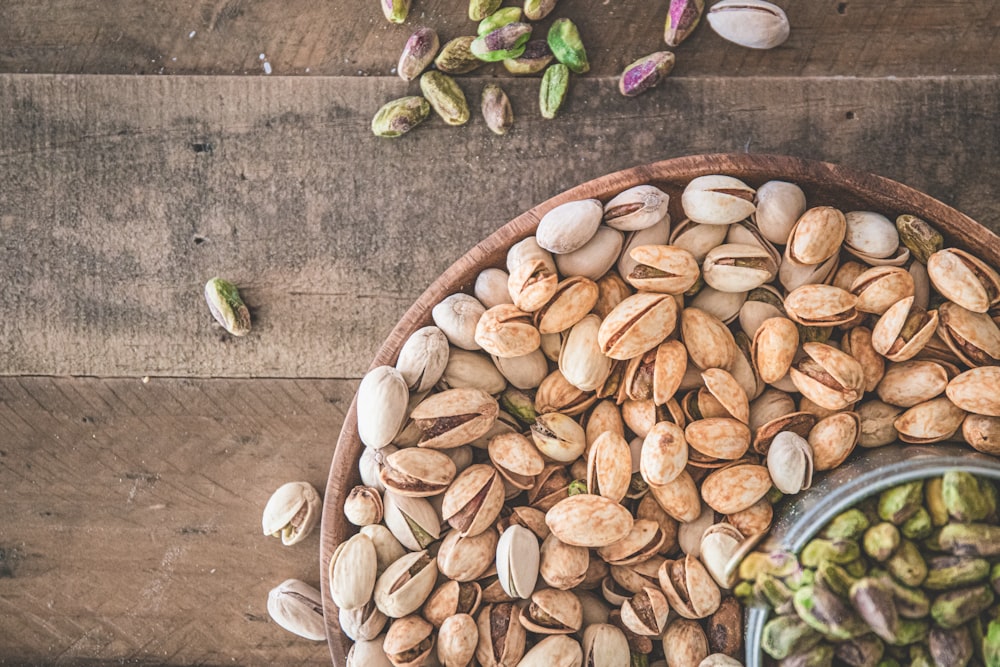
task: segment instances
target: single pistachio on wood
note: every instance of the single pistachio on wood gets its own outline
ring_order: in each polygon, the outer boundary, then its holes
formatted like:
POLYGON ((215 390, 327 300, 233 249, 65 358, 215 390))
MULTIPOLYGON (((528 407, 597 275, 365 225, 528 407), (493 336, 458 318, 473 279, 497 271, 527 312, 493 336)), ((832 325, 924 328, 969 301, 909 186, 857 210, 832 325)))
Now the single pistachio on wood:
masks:
POLYGON ((304 638, 319 641, 326 640, 326 626, 323 614, 322 596, 319 591, 304 582, 294 579, 288 579, 270 591, 268 595, 267 607, 270 617, 283 628, 304 638))
POLYGON ((532 75, 543 71, 553 60, 554 56, 546 41, 542 39, 535 39, 525 43, 523 52, 516 58, 503 59, 503 63, 508 72, 515 75, 532 75))
POLYGON ((437 33, 429 27, 421 27, 410 36, 405 44, 397 66, 397 74, 405 81, 410 81, 417 77, 430 65, 438 51, 440 44, 437 33))
POLYGON ((263 534, 281 538, 283 544, 292 545, 301 541, 309 535, 318 521, 321 511, 321 500, 315 488, 307 482, 289 482, 278 488, 269 499, 263 511, 262 524, 263 534))
POLYGON ((789 22, 783 10, 779 7, 763 0, 723 0, 710 7, 707 17, 710 26, 720 37, 744 47, 755 49, 769 49, 779 46, 788 38, 790 31, 789 22))
POLYGON ((471 53, 471 44, 477 38, 473 36, 461 36, 448 41, 434 60, 434 64, 437 69, 448 74, 462 74, 470 72, 482 66, 484 62, 471 53))
POLYGON ((503 7, 481 20, 477 28, 477 35, 482 36, 511 23, 521 22, 522 11, 520 7, 503 7))
POLYGON ((214 319, 229 333, 236 336, 243 336, 250 332, 251 325, 249 311, 240 296, 237 288, 232 283, 217 277, 209 280, 206 284, 204 290, 205 298, 214 319))
POLYGON ((383 13, 388 21, 399 24, 405 21, 409 12, 411 4, 411 0, 380 0, 380 4, 382 8, 383 13))
POLYGON ((484 87, 481 99, 481 108, 484 119, 489 129, 494 133, 501 136, 507 133, 514 121, 513 113, 509 99, 505 92, 497 84, 488 84, 484 87))
POLYGON ((573 21, 567 18, 556 19, 550 28, 547 37, 548 45, 559 62, 565 65, 573 72, 577 74, 583 74, 590 70, 586 52, 577 27, 573 21))
POLYGON ((495 62, 507 59, 516 59, 522 55, 526 44, 530 38, 532 29, 529 24, 520 22, 512 22, 497 28, 489 33, 482 34, 471 43, 470 50, 474 56, 486 62, 495 62))
POLYGON ((661 51, 639 58, 627 66, 623 71, 619 79, 619 90, 622 95, 629 97, 634 97, 657 85, 672 71, 675 61, 674 53, 667 51, 661 51))
POLYGON ((469 119, 470 115, 469 108, 464 94, 455 80, 448 75, 438 71, 429 71, 421 75, 420 82, 421 91, 424 97, 437 114, 449 125, 457 126, 465 124, 469 119))
POLYGON ((557 0, 525 0, 524 5, 524 14, 529 20, 538 21, 546 17, 555 7, 557 0))
POLYGON ((500 8, 503 0, 469 0, 468 13, 469 19, 473 21, 481 21, 493 14, 500 8))
POLYGON ((390 101, 381 107, 373 118, 371 125, 372 132, 379 137, 394 138, 404 134, 425 120, 431 111, 427 100, 420 96, 408 96, 390 101))
POLYGON ((704 0, 671 0, 668 9, 664 33, 664 41, 668 46, 676 47, 692 33, 698 24, 704 11, 704 0))
POLYGON ((539 99, 541 114, 545 119, 554 119, 558 113, 564 102, 568 91, 569 81, 569 70, 567 66, 561 63, 556 63, 548 67, 543 75, 540 88, 539 99))

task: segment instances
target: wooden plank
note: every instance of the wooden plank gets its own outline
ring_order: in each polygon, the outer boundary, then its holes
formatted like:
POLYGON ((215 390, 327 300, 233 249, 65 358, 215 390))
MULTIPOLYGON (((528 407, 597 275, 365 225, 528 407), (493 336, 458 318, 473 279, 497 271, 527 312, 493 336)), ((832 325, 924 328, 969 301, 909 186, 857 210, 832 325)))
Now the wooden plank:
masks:
MULTIPOLYGON (((1000 144, 995 116, 1000 77, 892 79, 676 78, 641 98, 622 99, 610 78, 577 79, 561 118, 545 122, 536 112, 537 80, 517 80, 507 85, 518 119, 507 137, 494 137, 477 115, 466 127, 451 128, 435 117, 400 140, 378 140, 368 131, 373 110, 401 92, 400 82, 385 78, 92 77, 7 75, 0 78, 0 285, 0 341, 0 373, 111 376, 358 377, 406 306, 456 258, 515 215, 575 184, 623 168, 683 154, 750 150, 829 160, 888 176, 929 193, 998 230, 1000 204, 992 192, 1000 156, 980 147, 1000 144), (240 285, 255 318, 254 332, 244 340, 229 337, 213 324, 201 296, 202 284, 213 275, 224 275, 240 285)), ((478 87, 465 83, 471 101, 478 103, 478 87)))
POLYGON ((329 653, 324 642, 311 642, 287 633, 267 617, 267 591, 288 577, 319 585, 319 531, 292 548, 260 533, 260 513, 271 492, 285 481, 306 480, 323 492, 336 435, 357 384, 352 381, 294 380, 120 380, 27 378, 0 378, 0 493, 6 513, 0 532, 0 664, 64 665, 95 664, 152 664, 329 665, 329 653))
MULTIPOLYGON (((390 75, 406 37, 418 26, 432 26, 446 39, 475 32, 475 25, 467 19, 467 3, 453 0, 414 0, 410 18, 405 25, 391 25, 383 18, 376 1, 315 3, 310 0, 169 0, 157 3, 139 3, 128 0, 48 0, 43 9, 33 0, 6 0, 0 32, 0 71, 42 73, 110 73, 263 74, 265 61, 275 74, 390 75)), ((678 50, 677 73, 682 76, 911 76, 995 73, 1000 67, 1000 7, 992 0, 887 0, 876 2, 857 0, 781 0, 793 29, 785 45, 771 52, 756 52, 725 43, 704 25, 678 50)), ((665 48, 662 38, 667 2, 595 3, 584 0, 561 0, 554 13, 535 29, 542 37, 554 17, 567 16, 578 22, 597 75, 617 74, 625 64, 644 54, 665 48)))

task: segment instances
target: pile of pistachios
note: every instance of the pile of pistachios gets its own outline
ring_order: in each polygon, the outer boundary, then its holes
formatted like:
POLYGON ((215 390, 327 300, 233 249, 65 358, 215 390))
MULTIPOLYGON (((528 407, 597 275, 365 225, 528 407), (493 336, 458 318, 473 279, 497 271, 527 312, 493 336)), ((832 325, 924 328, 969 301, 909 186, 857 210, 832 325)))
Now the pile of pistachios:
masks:
MULTIPOLYGON (((427 119, 432 108, 448 125, 464 125, 471 116, 464 90, 452 76, 468 73, 487 63, 502 62, 508 72, 517 76, 542 74, 539 91, 540 114, 547 119, 555 119, 567 95, 571 73, 584 74, 591 68, 577 26, 569 18, 560 18, 549 27, 546 40, 531 40, 533 24, 547 17, 555 8, 556 0, 525 0, 522 7, 501 7, 502 0, 469 0, 468 19, 478 22, 477 35, 456 37, 441 47, 437 33, 427 26, 416 30, 407 40, 397 66, 397 74, 406 82, 420 76, 421 95, 397 98, 380 107, 370 126, 377 137, 398 137, 427 119), (425 72, 433 64, 435 69, 425 72)), ((789 35, 788 19, 781 8, 765 0, 721 0, 708 11, 708 20, 714 31, 725 39, 748 48, 767 49, 781 45, 789 35)), ((654 87, 672 71, 676 58, 672 51, 660 51, 641 57, 627 66, 619 78, 619 90, 623 96, 634 97, 654 87)), ((667 45, 675 48, 695 30, 704 12, 704 0, 670 0, 663 38, 667 45)), ((491 83, 485 85, 481 97, 481 111, 489 130, 504 136, 515 120, 508 97, 498 85, 491 83)), ((409 13, 411 0, 379 0, 386 19, 394 23, 404 23, 409 13)))
POLYGON ((508 248, 505 266, 484 268, 467 291, 449 295, 431 309, 432 324, 415 331, 401 347, 395 366, 377 366, 363 377, 356 397, 361 481, 343 505, 344 518, 361 528, 325 564, 342 631, 354 641, 350 665, 549 665, 735 665, 742 650, 742 608, 730 590, 737 580, 738 556, 771 527, 774 501, 810 487, 814 472, 836 468, 856 450, 902 441, 923 443, 962 438, 981 451, 1000 453, 1000 274, 968 251, 943 247, 942 235, 913 213, 890 220, 876 211, 841 211, 820 201, 809 207, 804 191, 791 182, 769 181, 756 187, 721 173, 694 178, 679 192, 681 219, 671 220, 669 194, 653 183, 635 186, 608 198, 564 202, 543 214, 535 233, 508 248))
POLYGON ((746 603, 765 603, 777 614, 764 626, 762 647, 780 665, 821 667, 839 664, 855 667, 955 667, 1000 665, 1000 605, 996 604, 1000 586, 1000 516, 997 511, 997 491, 992 481, 958 470, 937 477, 905 483, 887 490, 838 515, 796 556, 785 553, 748 555, 739 569, 744 580, 735 591, 746 603))

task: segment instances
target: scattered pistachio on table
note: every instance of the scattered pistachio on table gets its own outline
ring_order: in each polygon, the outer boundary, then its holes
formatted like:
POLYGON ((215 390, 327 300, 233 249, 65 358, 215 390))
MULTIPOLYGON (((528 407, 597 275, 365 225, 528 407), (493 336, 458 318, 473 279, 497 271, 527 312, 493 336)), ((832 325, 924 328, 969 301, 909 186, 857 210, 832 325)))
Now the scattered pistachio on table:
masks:
POLYGON ((438 35, 435 31, 427 27, 423 27, 414 32, 407 41, 401 54, 397 67, 397 74, 405 81, 409 81, 417 77, 430 65, 438 51, 440 46, 438 35))
POLYGON ((790 30, 788 20, 783 10, 776 5, 765 0, 720 0, 708 10, 707 19, 710 26, 720 37, 744 47, 755 49, 769 49, 779 46, 788 38, 790 30))
POLYGON ((206 284, 204 290, 205 298, 214 319, 230 334, 238 336, 243 336, 250 332, 251 325, 249 311, 241 298, 235 285, 221 278, 216 277, 209 280, 206 284))
POLYGON ((469 120, 470 114, 467 102, 462 90, 455 80, 446 74, 431 70, 421 75, 420 82, 421 91, 424 97, 437 114, 449 125, 463 125, 469 120))
POLYGON ((281 538, 284 545, 293 545, 303 540, 311 533, 318 521, 321 513, 321 499, 315 488, 307 482, 289 482, 278 488, 269 499, 264 509, 262 519, 263 534, 281 538))
POLYGON ((506 134, 514 123, 514 117, 510 102, 506 94, 500 86, 490 83, 484 87, 481 100, 481 110, 487 125, 492 132, 499 135, 506 134))
POLYGON ((408 96, 387 102, 376 114, 372 121, 371 128, 375 136, 392 138, 400 136, 425 120, 430 113, 430 106, 425 98, 419 96, 408 96))
POLYGON ((311 640, 322 641, 326 639, 326 625, 323 615, 322 597, 320 591, 300 580, 288 579, 270 591, 268 595, 267 607, 270 617, 283 628, 295 634, 311 640))
POLYGON ((562 106, 568 92, 569 84, 569 70, 567 66, 561 63, 556 63, 547 67, 542 78, 539 94, 539 103, 542 116, 547 119, 554 119, 562 106))

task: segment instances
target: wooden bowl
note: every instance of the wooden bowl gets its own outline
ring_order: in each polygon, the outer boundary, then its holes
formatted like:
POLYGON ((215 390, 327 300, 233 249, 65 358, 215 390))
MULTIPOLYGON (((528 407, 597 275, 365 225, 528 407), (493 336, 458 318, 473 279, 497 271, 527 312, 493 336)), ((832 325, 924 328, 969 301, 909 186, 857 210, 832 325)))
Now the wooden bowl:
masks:
MULTIPOLYGON (((933 224, 945 237, 947 245, 965 247, 992 264, 1000 267, 1000 238, 970 218, 927 195, 889 179, 827 163, 780 156, 741 154, 717 154, 675 158, 616 172, 569 189, 513 219, 461 257, 416 300, 389 335, 372 362, 372 367, 394 364, 401 346, 412 332, 431 323, 431 310, 440 300, 457 291, 470 291, 478 272, 490 266, 503 267, 508 247, 533 233, 544 213, 567 201, 595 198, 605 201, 624 189, 649 182, 670 194, 670 214, 673 221, 683 220, 679 197, 685 185, 695 177, 712 174, 732 175, 755 187, 769 180, 784 180, 796 183, 804 190, 809 206, 834 205, 843 210, 875 210, 891 218, 904 213, 913 213, 933 224)), ((338 613, 329 593, 327 565, 336 546, 358 530, 343 517, 344 501, 351 488, 361 482, 357 465, 363 446, 357 434, 356 405, 352 401, 335 450, 327 484, 322 521, 320 571, 329 646, 334 665, 344 667, 350 640, 339 632, 338 613)))

